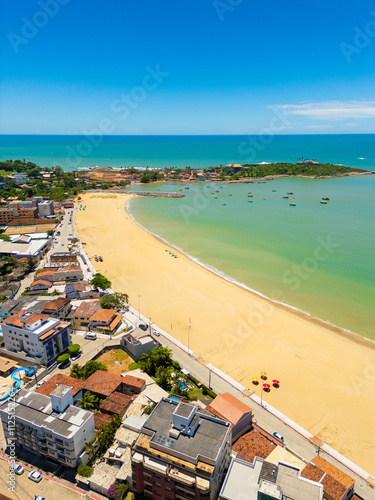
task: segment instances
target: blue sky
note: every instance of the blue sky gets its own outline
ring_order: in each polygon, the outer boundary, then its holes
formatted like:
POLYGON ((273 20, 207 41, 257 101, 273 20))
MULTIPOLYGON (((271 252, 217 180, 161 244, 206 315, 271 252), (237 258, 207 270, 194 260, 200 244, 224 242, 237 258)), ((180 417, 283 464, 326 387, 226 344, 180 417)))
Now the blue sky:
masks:
POLYGON ((375 126, 375 5, 367 0, 296 2, 237 0, 26 0, 22 2, 1 2, 1 18, 0 133, 25 134, 82 134, 98 129, 113 134, 258 134, 270 129, 275 133, 374 133, 375 126))

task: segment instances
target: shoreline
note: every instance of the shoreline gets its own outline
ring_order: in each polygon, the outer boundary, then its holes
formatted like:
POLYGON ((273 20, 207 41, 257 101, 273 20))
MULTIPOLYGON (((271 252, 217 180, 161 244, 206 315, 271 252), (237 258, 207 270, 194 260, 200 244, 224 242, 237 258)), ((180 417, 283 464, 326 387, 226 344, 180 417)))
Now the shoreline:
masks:
POLYGON ((149 235, 158 241, 172 248, 188 259, 194 264, 211 273, 215 276, 255 296, 260 298, 274 306, 296 315, 303 319, 324 327, 341 336, 371 349, 375 350, 375 341, 347 329, 338 326, 328 321, 323 320, 303 310, 286 303, 272 299, 266 295, 238 281, 234 278, 224 273, 218 269, 203 262, 156 234, 150 231, 137 221, 129 209, 129 205, 130 201, 139 195, 134 194, 125 202, 125 210, 131 218, 133 222, 149 235))
POLYGON ((90 258, 99 253, 105 262, 96 264, 97 271, 105 274, 112 282, 112 290, 127 292, 134 307, 138 296, 141 314, 149 318, 154 328, 160 327, 178 341, 188 346, 188 332, 190 332, 190 349, 197 354, 202 364, 211 364, 245 387, 249 387, 260 397, 260 389, 251 384, 252 377, 267 369, 271 381, 274 377, 281 381, 280 389, 272 391, 265 396, 266 403, 277 409, 323 441, 368 471, 374 474, 375 429, 372 422, 375 406, 373 391, 375 376, 375 351, 373 342, 282 305, 277 304, 217 274, 143 228, 140 223, 134 223, 130 211, 125 210, 125 203, 135 197, 130 192, 111 194, 107 190, 104 194, 94 193, 83 195, 87 207, 84 212, 77 212, 77 225, 81 241, 86 243, 85 250, 90 258), (171 257, 165 248, 178 254, 177 259, 171 257), (191 332, 187 329, 191 317, 191 332))

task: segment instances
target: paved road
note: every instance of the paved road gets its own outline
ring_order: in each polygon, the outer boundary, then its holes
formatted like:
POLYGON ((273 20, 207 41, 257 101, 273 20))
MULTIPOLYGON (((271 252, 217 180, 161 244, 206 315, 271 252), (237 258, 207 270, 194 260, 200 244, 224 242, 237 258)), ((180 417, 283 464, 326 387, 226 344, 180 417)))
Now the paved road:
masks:
MULTIPOLYGON (((9 463, 5 460, 0 460, 0 493, 1 493, 12 499, 23 500, 32 499, 36 495, 40 495, 44 497, 48 500, 51 499, 64 498, 64 500, 82 500, 87 493, 87 492, 75 487, 56 478, 49 477, 45 474, 43 474, 43 478, 40 483, 36 483, 27 478, 30 468, 26 469, 22 475, 15 475, 15 491, 14 493, 8 490, 9 485, 7 482, 9 479, 9 463)), ((92 498, 99 498, 100 495, 93 494, 92 498)))
MULTIPOLYGON (((169 347, 172 351, 174 358, 196 378, 212 388, 217 393, 229 392, 252 408, 258 424, 270 432, 276 431, 284 436, 286 448, 307 462, 316 456, 316 446, 311 443, 297 432, 267 411, 267 405, 265 401, 262 407, 218 375, 213 372, 200 362, 197 355, 178 346, 173 340, 166 337, 156 325, 152 325, 152 330, 159 330, 163 335, 154 338, 165 347, 169 347)), ((319 452, 323 457, 337 467, 356 479, 355 491, 367 500, 375 499, 375 491, 367 483, 330 456, 323 452, 319 452)), ((73 341, 83 345, 84 354, 79 364, 83 364, 91 356, 94 349, 99 350, 101 345, 106 342, 113 344, 118 342, 119 338, 111 340, 98 338, 92 348, 86 347, 81 340, 83 335, 73 336, 73 341)), ((67 251, 66 243, 70 233, 72 233, 71 226, 65 219, 61 230, 61 238, 53 251, 67 251)), ((140 323, 147 323, 147 319, 143 317, 131 307, 124 315, 127 323, 136 327, 140 323)), ((131 333, 136 336, 142 336, 146 333, 137 328, 131 333)), ((69 218, 70 213, 66 216, 69 218)), ((68 374, 70 369, 67 369, 68 374)))
MULTIPOLYGON (((316 456, 316 446, 311 443, 294 430, 266 410, 267 404, 264 400, 262 407, 217 375, 209 370, 205 365, 201 364, 193 352, 190 356, 174 343, 163 335, 154 338, 164 347, 172 349, 173 357, 176 360, 196 378, 208 386, 210 386, 215 393, 229 392, 252 408, 254 413, 254 417, 259 425, 269 432, 277 431, 284 437, 286 448, 300 458, 307 462, 316 456)), ((340 463, 321 450, 320 455, 325 459, 352 477, 356 479, 355 491, 367 500, 375 499, 375 490, 370 487, 367 482, 357 476, 340 463)), ((139 321, 137 312, 133 310, 133 312, 127 313, 127 317, 132 317, 134 322, 139 321)), ((131 333, 138 337, 146 334, 138 329, 131 333)), ((156 326, 156 330, 161 331, 156 326)))

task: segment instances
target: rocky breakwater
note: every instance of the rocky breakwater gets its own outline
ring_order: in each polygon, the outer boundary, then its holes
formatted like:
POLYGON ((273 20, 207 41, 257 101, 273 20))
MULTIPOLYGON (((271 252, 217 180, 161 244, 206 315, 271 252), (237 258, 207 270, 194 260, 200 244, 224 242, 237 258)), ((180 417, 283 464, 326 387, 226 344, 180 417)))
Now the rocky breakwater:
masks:
POLYGON ((160 192, 152 191, 150 192, 146 191, 134 191, 130 192, 138 196, 151 197, 155 197, 176 198, 181 198, 185 196, 184 194, 177 192, 160 192))

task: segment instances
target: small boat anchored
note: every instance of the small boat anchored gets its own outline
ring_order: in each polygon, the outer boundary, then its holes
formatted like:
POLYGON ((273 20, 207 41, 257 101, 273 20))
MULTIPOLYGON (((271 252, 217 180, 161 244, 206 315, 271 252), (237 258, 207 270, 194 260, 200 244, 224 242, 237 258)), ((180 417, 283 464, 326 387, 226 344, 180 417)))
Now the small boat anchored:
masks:
POLYGON ((296 206, 296 203, 291 203, 288 205, 292 206, 296 206))
POLYGON ((283 196, 283 199, 289 199, 289 196, 283 196))

